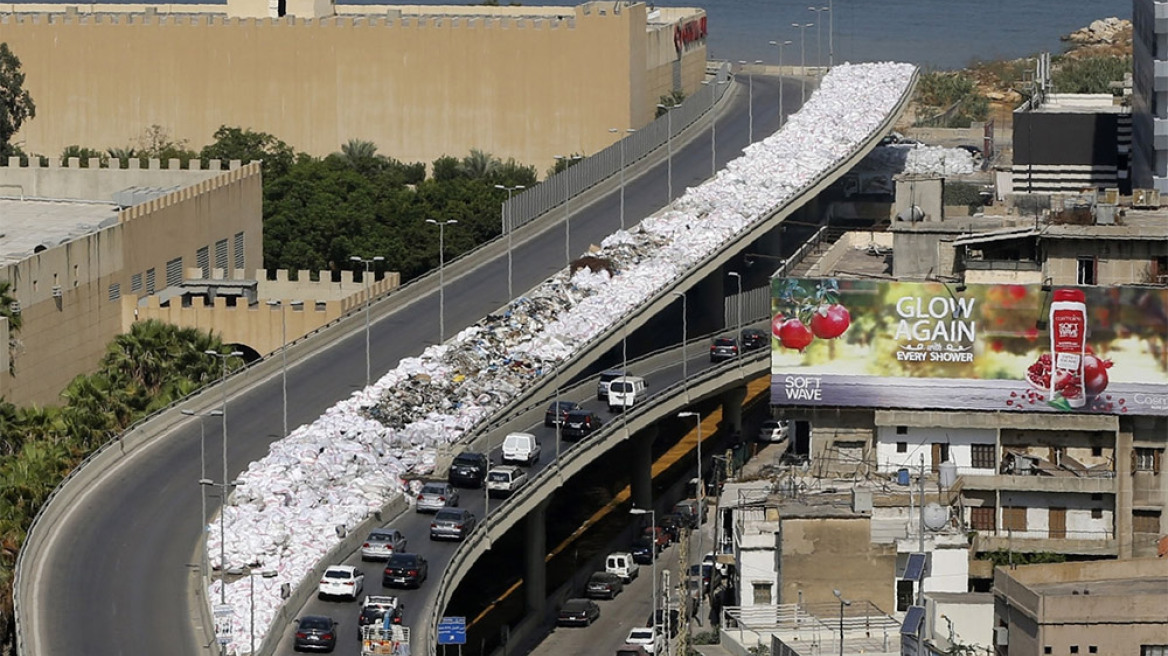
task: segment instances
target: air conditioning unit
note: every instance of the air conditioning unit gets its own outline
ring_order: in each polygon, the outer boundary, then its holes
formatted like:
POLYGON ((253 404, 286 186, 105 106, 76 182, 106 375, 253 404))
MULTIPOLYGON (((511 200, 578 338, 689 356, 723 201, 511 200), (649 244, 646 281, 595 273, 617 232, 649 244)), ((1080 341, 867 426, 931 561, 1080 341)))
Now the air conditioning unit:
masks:
POLYGON ((1008 635, 1008 627, 995 627, 995 646, 1009 646, 1008 635))
POLYGON ((58 285, 54 285, 51 290, 53 298, 58 298, 58 299, 63 297, 63 289, 58 285))

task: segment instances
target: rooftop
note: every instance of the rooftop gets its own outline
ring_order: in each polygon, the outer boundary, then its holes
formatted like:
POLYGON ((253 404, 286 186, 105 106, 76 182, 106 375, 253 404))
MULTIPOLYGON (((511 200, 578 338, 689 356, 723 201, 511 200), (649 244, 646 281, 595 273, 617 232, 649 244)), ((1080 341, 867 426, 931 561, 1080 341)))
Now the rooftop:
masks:
POLYGON ((1168 576, 1160 577, 1110 579, 1090 581, 1069 581, 1046 583, 1032 583, 1029 587, 1037 593, 1047 596, 1097 595, 1106 596, 1163 595, 1168 591, 1168 576))
POLYGON ((1115 103, 1113 97, 1109 94, 1064 94, 1052 93, 1046 95, 1045 99, 1034 111, 1038 113, 1126 113, 1131 109, 1115 103))
POLYGON ((47 249, 117 223, 119 207, 112 202, 90 201, 55 201, 0 199, 0 216, 4 217, 0 234, 0 264, 5 265, 15 264, 42 250, 47 249))

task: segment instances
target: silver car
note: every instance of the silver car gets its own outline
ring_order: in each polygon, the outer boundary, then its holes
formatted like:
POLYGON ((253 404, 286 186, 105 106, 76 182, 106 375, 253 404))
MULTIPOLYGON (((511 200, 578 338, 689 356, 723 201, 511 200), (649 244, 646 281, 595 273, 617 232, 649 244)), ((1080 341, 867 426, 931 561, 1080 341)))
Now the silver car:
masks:
POLYGON ((461 540, 474 530, 477 522, 474 514, 467 510, 456 508, 445 508, 437 512, 430 526, 430 536, 431 540, 444 539, 450 539, 461 540))
POLYGON ((380 528, 372 530, 362 546, 361 550, 362 560, 386 560, 395 553, 405 551, 407 542, 405 537, 399 530, 392 528, 380 528))
POLYGON ((451 484, 443 482, 425 483, 417 497, 416 512, 423 513, 432 513, 437 512, 446 507, 457 507, 459 503, 459 493, 451 484))

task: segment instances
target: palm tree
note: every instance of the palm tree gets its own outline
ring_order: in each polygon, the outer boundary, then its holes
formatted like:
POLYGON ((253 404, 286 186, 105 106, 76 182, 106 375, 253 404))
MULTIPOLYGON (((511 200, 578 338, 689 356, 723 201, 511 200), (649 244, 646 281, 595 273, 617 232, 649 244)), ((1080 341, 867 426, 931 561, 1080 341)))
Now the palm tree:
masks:
POLYGON ((351 139, 341 146, 341 151, 344 157, 348 160, 350 164, 357 168, 358 163, 366 162, 377 157, 377 147, 373 142, 364 140, 355 139, 351 139))
POLYGON ((466 176, 472 179, 480 180, 486 178, 495 172, 502 164, 500 159, 486 152, 476 149, 472 149, 469 155, 462 160, 461 169, 466 176))
POLYGON ((23 325, 19 304, 13 292, 11 280, 0 280, 0 315, 8 320, 8 338, 9 374, 15 376, 15 357, 20 344, 17 336, 23 325))

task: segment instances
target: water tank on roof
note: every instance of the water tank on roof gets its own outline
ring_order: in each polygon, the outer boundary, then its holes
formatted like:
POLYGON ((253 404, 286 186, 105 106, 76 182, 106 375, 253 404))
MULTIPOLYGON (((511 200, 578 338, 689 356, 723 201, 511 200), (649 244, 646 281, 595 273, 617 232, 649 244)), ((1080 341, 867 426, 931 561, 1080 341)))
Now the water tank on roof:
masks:
POLYGON ((957 476, 957 467, 954 463, 946 461, 941 463, 938 467, 941 486, 945 489, 950 489, 955 485, 957 476))

